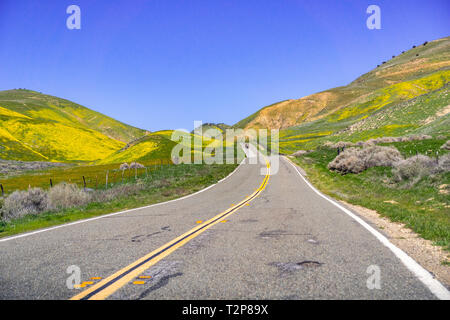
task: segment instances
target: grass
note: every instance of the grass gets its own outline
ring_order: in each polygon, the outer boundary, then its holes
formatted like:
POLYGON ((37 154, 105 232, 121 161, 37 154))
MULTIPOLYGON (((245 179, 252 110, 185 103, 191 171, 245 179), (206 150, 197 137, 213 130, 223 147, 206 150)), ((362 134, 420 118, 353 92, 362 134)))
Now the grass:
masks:
MULTIPOLYGON (((81 187, 84 187, 83 175, 85 178, 87 188, 95 188, 104 187, 106 183, 106 175, 109 171, 108 178, 109 184, 113 184, 122 183, 122 172, 119 168, 120 164, 107 164, 105 165, 87 165, 51 168, 43 170, 26 172, 18 175, 5 176, 0 176, 0 182, 3 186, 6 193, 10 193, 16 190, 27 190, 29 186, 34 187, 39 187, 45 189, 50 188, 50 179, 52 179, 53 186, 61 182, 74 183, 81 187)), ((155 171, 159 170, 162 165, 164 167, 172 163, 167 159, 156 159, 142 162, 148 168, 147 172, 155 171)), ((124 182, 129 181, 135 176, 135 170, 125 170, 123 178, 124 182)), ((138 177, 146 176, 146 169, 137 169, 138 177)))
POLYGON ((280 150, 284 153, 292 153, 298 150, 313 149, 321 145, 326 141, 347 141, 356 142, 384 136, 401 136, 413 134, 448 135, 448 127, 450 123, 450 114, 435 116, 450 104, 450 87, 446 85, 441 88, 408 100, 389 104, 377 109, 373 112, 356 119, 350 117, 336 122, 330 121, 326 118, 280 131, 280 150))
MULTIPOLYGON (((450 172, 443 173, 424 178, 412 187, 408 188, 402 183, 393 183, 391 168, 383 167, 377 167, 371 168, 359 174, 352 174, 342 175, 327 169, 327 164, 336 157, 336 151, 326 148, 319 148, 305 156, 292 159, 306 171, 309 180, 323 192, 335 198, 374 210, 394 221, 403 223, 426 239, 433 241, 437 245, 443 246, 446 250, 450 250, 450 221, 449 196, 439 192, 439 186, 443 184, 450 184, 450 172), (386 202, 394 200, 395 204, 386 202)), ((404 155, 409 155, 409 150, 417 150, 421 152, 428 150, 435 150, 440 146, 442 141, 419 141, 421 142, 394 143, 404 155)))
MULTIPOLYGON (((49 212, 36 215, 30 215, 8 222, 4 221, 0 221, 0 237, 3 237, 80 220, 118 211, 130 209, 174 199, 189 194, 193 193, 213 184, 230 174, 237 166, 237 164, 221 165, 208 165, 204 164, 194 165, 186 165, 167 165, 154 171, 148 178, 145 176, 141 178, 139 182, 144 184, 145 188, 136 195, 118 197, 114 201, 103 203, 92 203, 84 207, 73 208, 57 212, 49 212)), ((132 177, 130 183, 135 183, 132 177)))

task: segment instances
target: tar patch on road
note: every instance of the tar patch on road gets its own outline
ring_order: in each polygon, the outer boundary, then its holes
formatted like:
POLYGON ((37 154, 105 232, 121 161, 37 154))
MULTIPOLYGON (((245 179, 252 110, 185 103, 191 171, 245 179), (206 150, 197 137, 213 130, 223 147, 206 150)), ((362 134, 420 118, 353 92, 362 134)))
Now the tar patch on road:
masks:
POLYGON ((279 238, 282 236, 311 236, 311 234, 307 234, 293 233, 288 232, 284 230, 271 230, 267 231, 264 231, 258 234, 260 235, 257 235, 261 238, 266 239, 275 238, 279 238))
POLYGON ((131 242, 134 242, 139 243, 146 240, 147 239, 152 237, 153 236, 163 233, 165 231, 171 232, 170 226, 166 226, 161 228, 161 231, 154 232, 146 235, 138 235, 131 238, 131 242))
POLYGON ((277 268, 281 275, 288 273, 290 273, 302 270, 313 270, 318 268, 322 266, 324 264, 322 263, 317 261, 309 260, 303 260, 305 261, 297 262, 290 262, 286 263, 278 262, 273 262, 268 264, 269 266, 273 266, 277 268))

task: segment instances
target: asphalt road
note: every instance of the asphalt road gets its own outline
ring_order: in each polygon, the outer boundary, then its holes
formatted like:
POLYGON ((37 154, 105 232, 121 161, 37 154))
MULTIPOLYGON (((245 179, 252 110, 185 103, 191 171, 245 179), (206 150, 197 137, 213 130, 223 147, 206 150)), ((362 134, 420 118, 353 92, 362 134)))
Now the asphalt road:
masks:
POLYGON ((79 299, 94 298, 117 299, 437 299, 426 280, 421 280, 385 245, 357 221, 335 205, 318 194, 301 178, 294 167, 285 159, 281 159, 278 172, 269 178, 260 173, 267 165, 244 163, 228 178, 205 191, 181 200, 135 210, 16 238, 0 240, 0 299, 79 299), (93 281, 78 289, 67 289, 66 280, 70 275, 66 271, 72 264, 81 268, 81 281, 93 281), (379 270, 379 288, 368 287, 367 282, 374 279, 373 270, 379 270))

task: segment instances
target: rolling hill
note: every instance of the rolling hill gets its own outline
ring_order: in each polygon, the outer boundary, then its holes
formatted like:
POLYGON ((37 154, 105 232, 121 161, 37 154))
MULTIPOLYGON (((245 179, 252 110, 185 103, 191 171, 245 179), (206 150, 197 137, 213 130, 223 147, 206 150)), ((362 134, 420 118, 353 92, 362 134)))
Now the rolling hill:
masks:
POLYGON ((171 159, 171 152, 176 143, 170 139, 169 131, 163 131, 151 133, 126 145, 126 146, 103 159, 97 162, 97 164, 106 164, 130 162, 136 161, 139 162, 145 162, 150 160, 171 159))
MULTIPOLYGON (((213 129, 217 130, 223 134, 225 134, 226 130, 230 128, 231 128, 231 126, 223 123, 205 123, 201 125, 203 133, 206 133, 208 130, 213 129)), ((194 130, 190 132, 193 133, 194 133, 195 130, 194 130)), ((198 129, 200 128, 196 128, 196 130, 198 129)))
POLYGON ((450 37, 448 37, 419 45, 383 63, 373 70, 363 75, 348 85, 328 90, 299 99, 282 101, 265 107, 234 125, 239 128, 280 128, 280 151, 288 153, 301 149, 313 148, 327 140, 335 141, 340 140, 357 141, 382 136, 392 135, 396 136, 416 133, 439 134, 448 134, 449 120, 449 97, 448 93, 450 77, 450 37))
MULTIPOLYGON (((196 142, 201 138, 201 148, 210 147, 217 147, 221 144, 226 145, 226 141, 222 141, 212 138, 207 135, 203 135, 202 137, 192 133, 187 133, 191 139, 190 145, 186 144, 186 140, 175 141, 172 136, 175 130, 164 130, 151 133, 141 138, 134 141, 123 148, 113 153, 107 157, 95 163, 98 164, 107 164, 129 162, 144 162, 154 160, 167 160, 171 159, 171 154, 172 150, 177 144, 179 142, 191 148, 191 155, 195 154, 200 149, 200 145, 196 142)), ((206 127, 211 128, 211 124, 206 127)))
POLYGON ((0 91, 0 158, 10 160, 71 162, 78 161, 92 161, 104 158, 125 146, 128 142, 146 134, 147 131, 130 126, 70 101, 28 90, 20 89, 18 90, 0 91))

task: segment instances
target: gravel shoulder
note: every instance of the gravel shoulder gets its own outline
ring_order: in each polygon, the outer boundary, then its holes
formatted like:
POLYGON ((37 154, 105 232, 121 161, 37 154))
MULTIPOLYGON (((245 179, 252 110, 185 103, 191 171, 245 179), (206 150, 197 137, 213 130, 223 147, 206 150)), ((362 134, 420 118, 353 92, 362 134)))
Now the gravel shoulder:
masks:
POLYGON ((377 228, 379 231, 387 236, 391 242, 404 251, 431 273, 443 284, 450 289, 450 266, 443 264, 443 261, 450 262, 450 253, 446 251, 440 246, 433 245, 432 241, 426 240, 422 238, 416 233, 401 223, 393 222, 387 218, 382 216, 377 211, 360 206, 351 204, 344 201, 338 201, 342 204, 347 207, 377 228))

